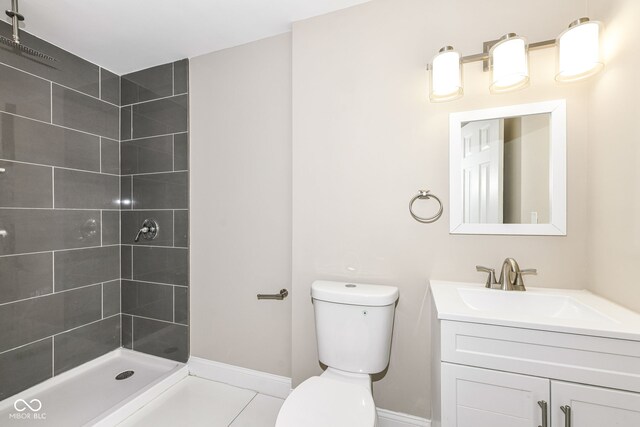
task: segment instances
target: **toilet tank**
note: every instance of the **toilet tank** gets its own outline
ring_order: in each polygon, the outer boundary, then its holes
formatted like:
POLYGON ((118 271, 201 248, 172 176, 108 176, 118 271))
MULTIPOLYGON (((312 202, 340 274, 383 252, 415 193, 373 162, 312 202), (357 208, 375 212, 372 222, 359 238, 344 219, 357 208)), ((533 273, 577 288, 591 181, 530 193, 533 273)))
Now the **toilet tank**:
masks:
POLYGON ((358 373, 374 374, 382 371, 387 367, 389 360, 395 308, 395 304, 398 298, 398 289, 392 286, 388 286, 342 282, 316 281, 312 285, 311 294, 314 308, 318 350, 320 362, 330 367, 349 372, 358 373))

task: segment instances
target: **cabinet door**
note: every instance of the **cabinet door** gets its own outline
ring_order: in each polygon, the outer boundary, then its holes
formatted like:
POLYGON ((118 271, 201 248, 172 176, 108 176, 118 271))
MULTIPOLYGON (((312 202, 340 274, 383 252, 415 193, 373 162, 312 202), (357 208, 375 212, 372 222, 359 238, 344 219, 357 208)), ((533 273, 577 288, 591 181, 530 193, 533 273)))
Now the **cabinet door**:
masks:
POLYGON ((551 389, 552 401, 551 409, 552 425, 556 427, 623 427, 640 426, 640 394, 603 388, 556 381, 552 381, 551 389), (566 405, 571 408, 571 424, 567 423, 566 416, 560 408, 566 405))
POLYGON ((537 427, 543 424, 542 419, 542 410, 538 402, 542 401, 549 402, 550 387, 548 379, 527 376, 446 363, 442 363, 442 427, 537 427))

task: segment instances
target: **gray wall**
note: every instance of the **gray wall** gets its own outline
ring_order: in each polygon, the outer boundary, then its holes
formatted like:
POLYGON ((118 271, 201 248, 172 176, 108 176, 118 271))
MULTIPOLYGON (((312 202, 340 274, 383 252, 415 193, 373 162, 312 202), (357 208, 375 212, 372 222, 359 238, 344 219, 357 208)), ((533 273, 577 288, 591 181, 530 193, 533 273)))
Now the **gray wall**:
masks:
MULTIPOLYGON (((6 170, 0 174, 0 230, 7 232, 0 234, 0 400, 120 346, 119 149, 119 76, 23 32, 22 42, 59 59, 55 64, 43 64, 15 54, 5 48, 0 49, 0 167, 6 170)), ((10 27, 0 22, 0 35, 10 37, 10 27)))
POLYGON ((465 55, 481 51, 483 40, 491 40, 509 31, 518 31, 533 41, 553 39, 577 16, 584 16, 585 0, 522 2, 503 0, 490 1, 490 7, 474 7, 471 1, 376 0, 348 9, 294 23, 292 56, 293 76, 293 179, 292 372, 294 386, 319 372, 312 305, 309 298, 310 284, 314 279, 333 279, 395 285, 401 290, 396 313, 390 365, 383 378, 374 383, 374 396, 379 407, 429 418, 430 414, 429 327, 428 278, 482 282, 484 278, 475 271, 475 264, 498 266, 508 255, 516 258, 523 267, 538 268, 538 277, 527 277, 527 285, 585 289, 587 285, 587 207, 594 203, 587 195, 587 156, 588 83, 557 85, 554 79, 555 49, 546 49, 530 52, 531 87, 499 96, 489 94, 489 73, 482 73, 482 63, 465 64, 465 97, 454 102, 437 104, 428 102, 428 75, 424 66, 442 45, 452 44, 465 55), (448 221, 449 191, 448 142, 449 113, 540 101, 552 99, 567 99, 568 232, 566 237, 450 235, 448 221), (406 204, 419 188, 426 188, 442 198, 445 209, 442 219, 433 224, 419 224, 410 217, 406 204))
POLYGON ((257 301, 257 293, 276 293, 282 288, 291 288, 291 33, 276 36, 191 59, 191 100, 192 170, 191 203, 193 224, 208 224, 193 231, 191 267, 192 286, 191 313, 192 317, 191 344, 192 355, 248 368, 286 376, 291 376, 291 297, 281 301, 257 301))
POLYGON ((121 117, 121 173, 122 209, 121 213, 122 271, 122 342, 124 347, 186 363, 189 354, 188 331, 188 287, 189 283, 188 264, 188 177, 188 60, 183 60, 154 67, 122 76, 121 93, 122 104, 121 117), (134 243, 134 238, 145 218, 155 218, 159 226, 159 234, 155 240, 144 240, 134 243))
POLYGON ((639 115, 640 86, 636 83, 640 60, 638 45, 640 41, 640 28, 637 24, 637 18, 640 14, 640 3, 636 0, 589 0, 592 18, 601 20, 606 24, 605 71, 593 79, 589 105, 589 176, 588 182, 590 194, 594 195, 589 207, 589 246, 588 271, 590 279, 590 289, 636 311, 640 311, 640 291, 637 268, 640 257, 640 147, 635 130, 639 115))

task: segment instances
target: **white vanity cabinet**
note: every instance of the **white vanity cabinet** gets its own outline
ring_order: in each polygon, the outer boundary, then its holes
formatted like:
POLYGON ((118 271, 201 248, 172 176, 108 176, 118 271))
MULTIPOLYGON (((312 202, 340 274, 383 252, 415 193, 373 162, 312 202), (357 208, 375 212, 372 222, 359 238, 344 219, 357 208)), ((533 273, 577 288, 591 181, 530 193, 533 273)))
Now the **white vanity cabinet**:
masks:
POLYGON ((441 387, 442 405, 441 427, 533 427, 544 426, 543 420, 546 416, 547 426, 570 427, 633 427, 640 426, 640 393, 627 392, 600 387, 589 386, 535 377, 447 363, 442 362, 442 383, 441 387))
POLYGON ((623 427, 640 426, 640 393, 634 393, 558 381, 551 381, 551 408, 552 426, 568 426, 565 415, 559 408, 568 405, 571 409, 571 427, 623 427))
POLYGON ((446 363, 442 363, 442 426, 471 427, 528 427, 541 425, 543 408, 537 402, 548 405, 550 398, 549 380, 540 378, 471 367, 446 363))
MULTIPOLYGON (((551 298, 558 298, 559 293, 549 295, 547 290, 515 293, 505 296, 505 291, 487 290, 488 294, 482 294, 468 304, 455 299, 457 295, 467 296, 471 285, 446 282, 432 282, 431 342, 432 350, 431 371, 432 427, 640 427, 640 316, 600 300, 594 294, 565 292, 567 300, 558 305, 563 312, 549 311, 550 315, 537 317, 526 313, 527 305, 542 301, 540 312, 551 298), (494 295, 505 302, 477 315, 474 311, 482 303, 492 303, 494 295), (587 315, 600 317, 590 320, 587 315)), ((473 285, 474 291, 483 292, 481 285, 473 285)))

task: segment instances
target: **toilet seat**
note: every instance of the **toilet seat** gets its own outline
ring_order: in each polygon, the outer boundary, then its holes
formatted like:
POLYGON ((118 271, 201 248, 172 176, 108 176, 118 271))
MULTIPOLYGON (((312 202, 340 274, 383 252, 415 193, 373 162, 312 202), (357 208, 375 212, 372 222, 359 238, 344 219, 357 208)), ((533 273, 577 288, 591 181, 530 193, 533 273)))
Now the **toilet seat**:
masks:
POLYGON ((276 427, 374 427, 376 423, 376 410, 371 392, 366 388, 358 385, 332 379, 317 377, 312 377, 300 384, 288 397, 280 410, 276 423, 276 427))

